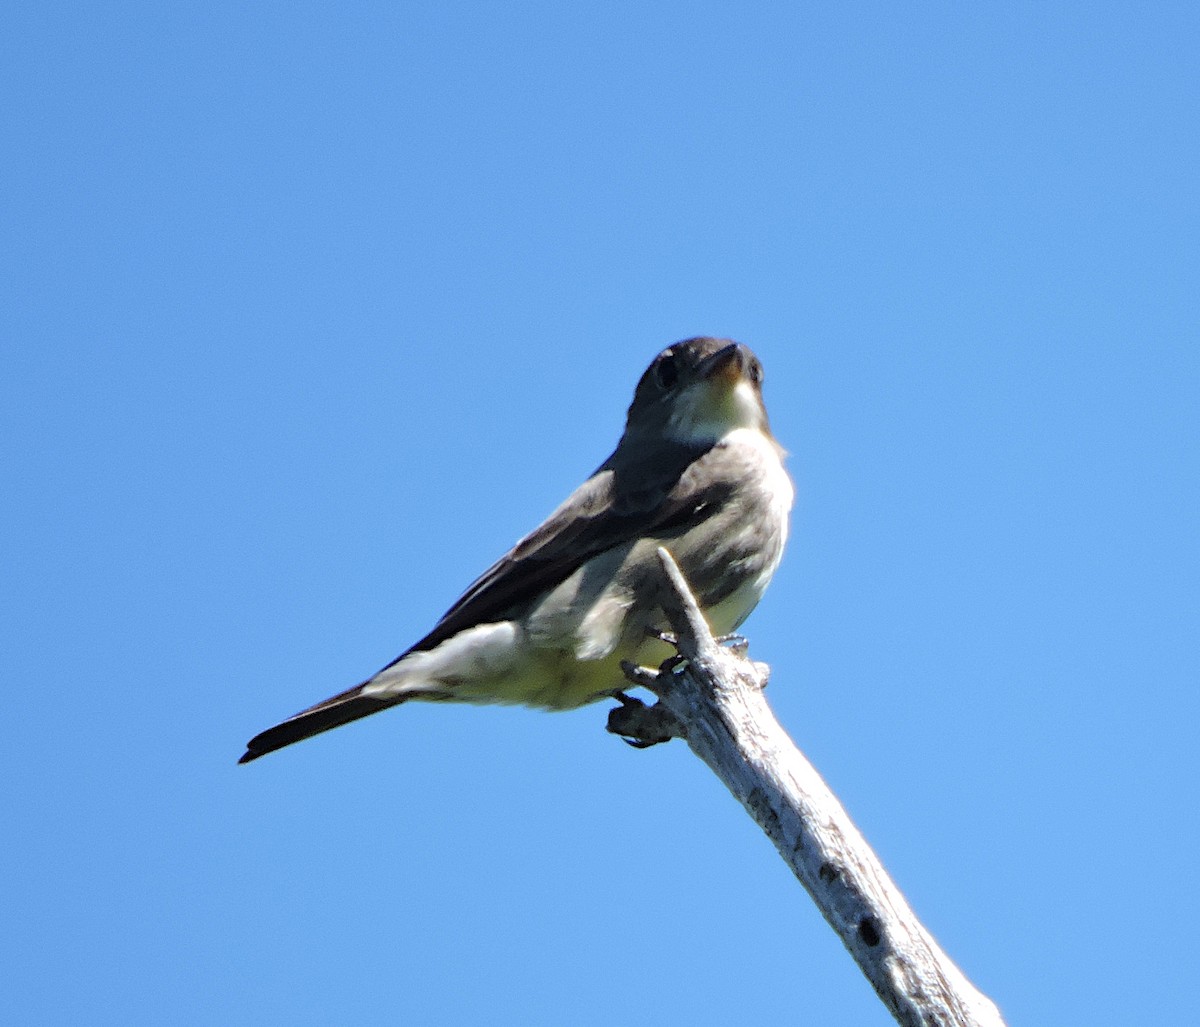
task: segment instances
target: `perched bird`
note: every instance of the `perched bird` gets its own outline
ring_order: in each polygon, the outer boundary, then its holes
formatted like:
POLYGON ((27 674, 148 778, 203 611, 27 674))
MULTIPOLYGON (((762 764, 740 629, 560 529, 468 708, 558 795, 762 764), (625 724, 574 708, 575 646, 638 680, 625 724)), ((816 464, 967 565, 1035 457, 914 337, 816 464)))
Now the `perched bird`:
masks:
POLYGON ((756 606, 782 558, 794 488, 782 464, 784 453, 771 434, 761 392, 762 364, 746 346, 726 340, 700 336, 662 350, 640 378, 617 449, 550 517, 476 580, 427 635, 369 679, 254 736, 240 762, 248 762, 277 749, 408 700, 518 703, 555 710, 573 708, 620 692, 624 681, 620 661, 657 664, 670 653, 665 643, 649 634, 667 627, 658 596, 663 585, 657 547, 664 546, 678 563, 715 635, 734 631, 756 606))

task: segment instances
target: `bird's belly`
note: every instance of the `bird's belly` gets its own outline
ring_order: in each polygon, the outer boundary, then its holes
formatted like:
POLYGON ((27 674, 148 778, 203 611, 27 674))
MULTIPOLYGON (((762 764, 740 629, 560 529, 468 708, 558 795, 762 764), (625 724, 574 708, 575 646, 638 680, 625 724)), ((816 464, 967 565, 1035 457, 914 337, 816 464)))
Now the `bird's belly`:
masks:
POLYGON ((571 652, 529 649, 514 660, 507 673, 486 679, 476 678, 456 682, 452 693, 437 696, 462 702, 518 704, 553 710, 572 709, 595 701, 628 685, 621 669, 622 659, 657 665, 673 651, 662 642, 647 637, 644 644, 625 652, 615 652, 601 659, 579 660, 571 652))
POLYGON ((712 633, 717 636, 725 635, 735 631, 756 607, 764 592, 767 582, 756 578, 745 582, 726 598, 704 610, 706 620, 712 633))

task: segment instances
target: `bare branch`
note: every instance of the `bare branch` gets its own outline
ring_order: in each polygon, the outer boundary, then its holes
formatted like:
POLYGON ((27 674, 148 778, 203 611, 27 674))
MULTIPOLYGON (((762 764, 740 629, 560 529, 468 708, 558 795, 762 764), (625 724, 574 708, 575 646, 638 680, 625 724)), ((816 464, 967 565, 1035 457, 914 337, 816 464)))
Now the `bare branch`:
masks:
POLYGON ((610 719, 609 730, 646 745, 682 735, 693 751, 714 771, 765 832, 817 904, 894 1017, 903 1027, 1004 1027, 998 1008, 971 984, 921 924, 837 799, 777 722, 763 695, 769 669, 720 646, 714 639, 672 556, 662 547, 658 550, 668 585, 662 603, 686 663, 668 661, 659 672, 629 667, 633 680, 655 692, 661 701, 651 707, 627 698, 610 719))

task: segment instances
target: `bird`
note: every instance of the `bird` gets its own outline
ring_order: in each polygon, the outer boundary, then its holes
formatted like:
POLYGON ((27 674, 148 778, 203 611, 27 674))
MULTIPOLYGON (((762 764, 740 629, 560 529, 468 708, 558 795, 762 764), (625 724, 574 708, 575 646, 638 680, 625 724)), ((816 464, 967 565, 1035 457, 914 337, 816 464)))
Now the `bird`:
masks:
POLYGON ((715 636, 734 632, 757 605, 780 562, 787 538, 795 488, 784 466, 785 452, 772 435, 762 394, 763 366, 747 345, 705 335, 676 343, 659 352, 639 379, 616 450, 549 517, 474 581, 427 634, 370 678, 263 731, 250 740, 239 764, 410 700, 520 704, 550 710, 565 710, 624 693, 623 663, 655 665, 671 653, 664 636, 668 625, 659 599, 665 586, 657 549, 664 546, 678 564, 715 636))

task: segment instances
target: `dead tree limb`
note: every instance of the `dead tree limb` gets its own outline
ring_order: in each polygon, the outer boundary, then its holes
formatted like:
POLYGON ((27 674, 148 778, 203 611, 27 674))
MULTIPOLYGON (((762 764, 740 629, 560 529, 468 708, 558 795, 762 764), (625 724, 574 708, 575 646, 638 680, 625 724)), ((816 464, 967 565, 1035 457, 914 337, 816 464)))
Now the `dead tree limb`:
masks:
POLYGON ((920 922, 831 791, 779 724, 762 695, 769 668, 715 642, 690 590, 668 551, 658 549, 667 582, 661 602, 676 636, 679 656, 667 661, 659 671, 626 667, 631 680, 654 692, 660 701, 651 707, 630 699, 610 712, 609 729, 643 746, 680 736, 728 787, 771 840, 816 903, 896 1020, 905 1027, 1004 1027, 998 1008, 971 984, 920 922))

